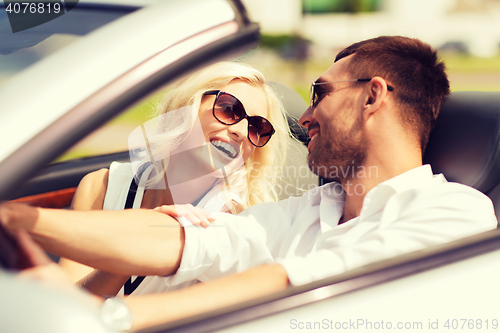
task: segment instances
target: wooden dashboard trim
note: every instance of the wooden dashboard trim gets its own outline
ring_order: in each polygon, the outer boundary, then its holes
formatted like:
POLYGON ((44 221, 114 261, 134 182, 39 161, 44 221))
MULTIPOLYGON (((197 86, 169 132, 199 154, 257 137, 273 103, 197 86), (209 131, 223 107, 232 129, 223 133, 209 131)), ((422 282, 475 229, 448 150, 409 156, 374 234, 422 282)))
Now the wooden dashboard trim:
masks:
POLYGON ((72 201, 77 187, 73 187, 71 188, 63 189, 49 192, 27 196, 12 200, 12 202, 22 203, 27 204, 38 207, 47 208, 65 208, 71 206, 72 201))

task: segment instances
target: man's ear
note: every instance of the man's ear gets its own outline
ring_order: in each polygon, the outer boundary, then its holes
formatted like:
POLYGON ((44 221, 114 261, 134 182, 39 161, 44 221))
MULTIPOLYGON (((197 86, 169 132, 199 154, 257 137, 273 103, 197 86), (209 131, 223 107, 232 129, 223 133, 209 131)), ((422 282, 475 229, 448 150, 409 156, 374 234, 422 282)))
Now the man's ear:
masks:
POLYGON ((365 95, 364 102, 364 111, 363 116, 366 120, 371 116, 378 111, 382 103, 385 99, 387 95, 387 84, 385 80, 381 77, 375 76, 367 83, 364 91, 365 95))

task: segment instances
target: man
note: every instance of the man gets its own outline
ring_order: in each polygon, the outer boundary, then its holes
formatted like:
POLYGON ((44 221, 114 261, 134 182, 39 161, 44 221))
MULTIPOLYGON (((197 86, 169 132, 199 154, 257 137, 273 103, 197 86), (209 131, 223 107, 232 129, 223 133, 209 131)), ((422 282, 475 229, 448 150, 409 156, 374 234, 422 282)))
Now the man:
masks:
POLYGON ((0 211, 0 220, 12 231, 23 227, 47 250, 94 267, 121 274, 150 275, 171 275, 165 283, 180 284, 195 279, 208 283, 169 293, 143 296, 126 300, 135 316, 135 327, 139 328, 233 304, 284 289, 288 284, 299 285, 327 277, 374 261, 417 250, 495 228, 497 224, 491 201, 478 191, 460 184, 447 183, 442 175, 433 176, 430 166, 422 166, 422 154, 441 106, 449 93, 449 86, 443 64, 437 61, 436 52, 419 40, 401 37, 381 37, 354 44, 339 53, 333 65, 312 85, 310 106, 298 121, 308 129, 310 137, 308 162, 312 170, 324 178, 337 181, 306 193, 301 197, 251 207, 238 216, 224 215, 218 216, 213 226, 205 229, 194 227, 181 229, 175 219, 150 211, 102 212, 66 212, 5 206, 0 211), (137 253, 133 244, 138 242, 147 242, 156 250, 149 253, 137 253), (137 220, 164 228, 140 228, 137 220), (113 236, 118 230, 122 233, 119 237, 113 236), (241 273, 234 276, 223 276, 231 273, 241 273))

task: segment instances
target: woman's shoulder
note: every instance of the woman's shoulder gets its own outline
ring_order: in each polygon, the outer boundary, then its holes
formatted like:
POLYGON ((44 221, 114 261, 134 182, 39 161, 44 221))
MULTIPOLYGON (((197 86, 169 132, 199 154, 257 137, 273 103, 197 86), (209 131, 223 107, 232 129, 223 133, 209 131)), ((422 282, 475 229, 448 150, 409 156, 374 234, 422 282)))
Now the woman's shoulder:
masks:
POLYGON ((74 197, 72 208, 76 210, 87 210, 102 209, 104 198, 108 184, 108 176, 109 172, 108 169, 101 169, 85 175, 80 182, 74 197))

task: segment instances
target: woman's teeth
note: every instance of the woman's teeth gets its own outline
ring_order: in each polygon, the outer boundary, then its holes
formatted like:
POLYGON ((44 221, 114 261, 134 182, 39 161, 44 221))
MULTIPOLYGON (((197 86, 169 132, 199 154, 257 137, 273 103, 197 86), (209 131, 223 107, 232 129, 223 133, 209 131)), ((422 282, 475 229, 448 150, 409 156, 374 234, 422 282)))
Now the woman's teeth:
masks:
POLYGON ((237 152, 236 149, 227 143, 219 140, 210 140, 211 144, 223 152, 227 155, 232 158, 234 158, 237 156, 237 152))

